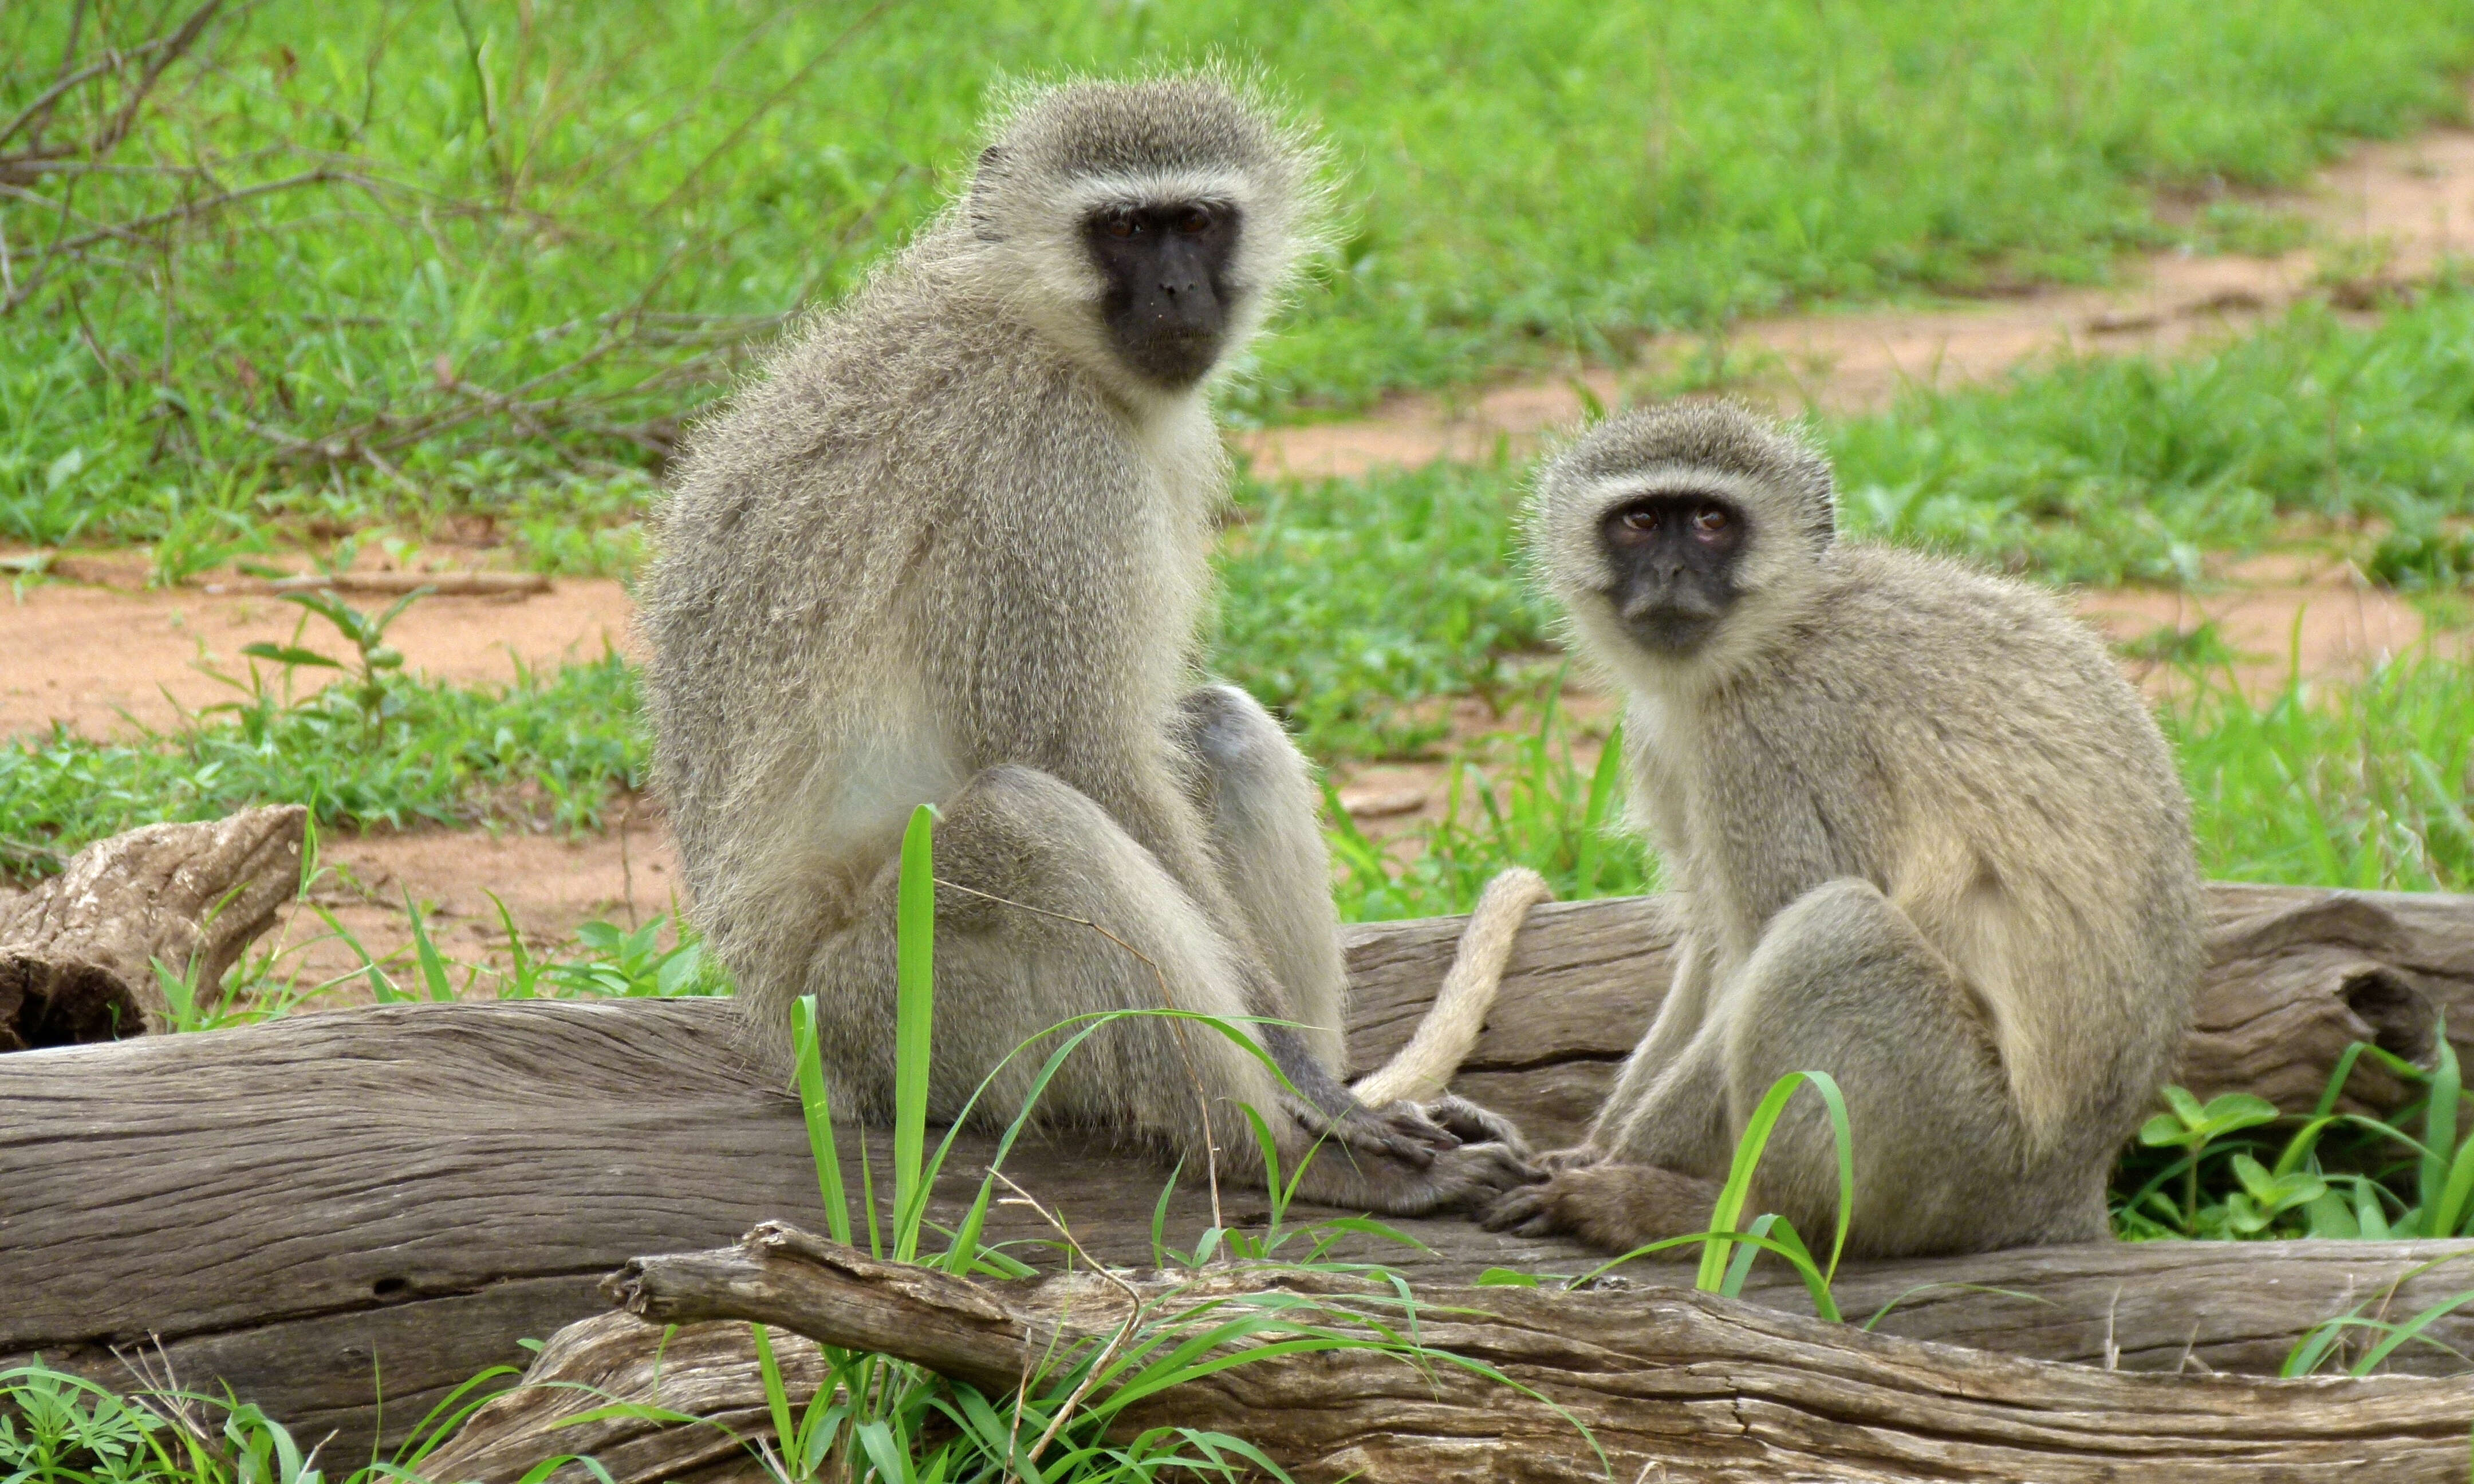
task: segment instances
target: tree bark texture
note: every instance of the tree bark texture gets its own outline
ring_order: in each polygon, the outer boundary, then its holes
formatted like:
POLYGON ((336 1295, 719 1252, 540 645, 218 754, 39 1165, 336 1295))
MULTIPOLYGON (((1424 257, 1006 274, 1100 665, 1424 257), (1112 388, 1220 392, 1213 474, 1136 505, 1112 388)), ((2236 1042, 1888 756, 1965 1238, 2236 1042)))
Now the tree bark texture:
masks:
MULTIPOLYGON (((395 1006, 310 1015, 236 1030, 15 1053, 0 1068, 0 1365, 34 1353, 124 1379, 111 1348, 158 1345, 185 1385, 226 1381, 313 1439, 333 1430, 344 1452, 401 1432, 448 1390, 489 1365, 524 1363, 520 1345, 596 1310, 596 1278, 634 1254, 716 1247, 769 1217, 821 1226, 819 1196, 799 1116, 740 1039, 726 1002, 643 1000, 395 1006)), ((2050 1359, 2096 1360, 2118 1349, 2122 1366, 2272 1370, 2304 1328, 2363 1303, 2402 1317, 2471 1285, 2462 1264, 2415 1270, 2474 1244, 2106 1245, 1862 1266, 1842 1276, 1843 1307, 1862 1315, 1915 1288, 1880 1328, 2050 1359)), ((2474 1026, 2474 900, 2217 887, 2217 956, 2185 1067, 2202 1091, 2245 1085, 2307 1108, 2349 1037, 2426 1050, 2436 1010, 2474 1026)), ((1573 1137, 1662 993, 1669 928, 1655 898, 1539 907, 1516 946, 1499 1004, 1457 1089, 1516 1113, 1548 1145, 1573 1137)), ((1081 1134, 1018 1148, 1007 1167, 1107 1261, 1152 1266, 1150 1229, 1167 1170, 1136 1148, 1107 1149, 1081 1134)), ((1353 1063, 1364 1070, 1402 1042, 1442 975, 1459 922, 1451 920, 1350 928, 1353 1063)), ((1489 1266, 1574 1275, 1598 1259, 1565 1243, 1501 1238, 1451 1218, 1392 1222, 1424 1250, 1354 1239, 1343 1249, 1436 1284, 1466 1281, 1489 1266)), ((993 1143, 966 1134, 936 1190, 935 1220, 957 1219, 993 1143)), ((1189 1245, 1213 1217, 1201 1172, 1188 1171, 1168 1209, 1169 1240, 1189 1245)), ((988 1236, 1051 1264, 1054 1234, 1032 1217, 1001 1207, 988 1236)), ((1269 1217, 1262 1192, 1230 1187, 1221 1197, 1227 1225, 1259 1229, 1269 1217)), ((1762 1264, 1749 1297, 1806 1312, 1802 1288, 1762 1264)), ((2462 1349, 2474 1345, 2474 1318, 2452 1316, 2431 1333, 2462 1349)), ((2358 1071, 2352 1095, 2374 1107, 2401 1090, 2358 1071)), ((844 1131, 845 1186, 859 1189, 859 1132, 844 1131)), ((2453 1364, 2438 1350, 2409 1348, 2406 1366, 2453 1364)), ((867 1140, 880 1175, 890 1148, 880 1130, 867 1140)))
MULTIPOLYGON (((2474 1378, 2269 1379, 2229 1376, 2132 1375, 1891 1337, 1669 1286, 1614 1292, 1435 1286, 1418 1290, 1419 1341, 1495 1368, 1514 1385, 1446 1363, 1417 1367, 1372 1350, 1268 1357, 1137 1400, 1110 1429, 1119 1438, 1160 1425, 1230 1432, 1255 1445, 1303 1481, 1352 1478, 1370 1484, 1562 1484, 1580 1480, 1773 1481, 1829 1479, 2134 1484, 2457 1481, 2465 1472, 2474 1378)), ((586 1381, 624 1398, 727 1417, 742 1437, 770 1431, 745 1330, 710 1322, 750 1320, 837 1347, 886 1352, 1002 1398, 1057 1355, 1088 1355, 1123 1326, 1133 1301, 1085 1274, 1034 1285, 980 1282, 885 1261, 771 1223, 730 1249, 634 1259, 602 1291, 649 1325, 603 1317, 561 1332, 533 1370, 534 1385, 493 1402, 433 1464, 439 1476, 500 1482, 556 1452, 590 1451, 628 1484, 728 1471, 732 1463, 718 1428, 618 1420, 562 1429, 556 1424, 605 1399, 554 1383, 586 1381), (655 1376, 647 1364, 667 1323, 691 1324, 700 1363, 655 1376)), ((1180 1284, 1153 1279, 1137 1288, 1158 1324, 1202 1301, 1277 1284, 1319 1301, 1314 1324, 1348 1330, 1354 1304, 1405 1328, 1396 1306, 1367 1304, 1373 1285, 1323 1274, 1267 1279, 1238 1270, 1180 1284)), ((791 1357, 791 1380, 812 1394, 821 1368, 804 1348, 791 1357)))
POLYGON ((155 825, 97 842, 72 857, 62 873, 14 898, 0 900, 0 1052, 109 1040, 170 1027, 171 1011, 154 967, 158 960, 176 974, 192 973, 197 1010, 210 1009, 220 997, 222 976, 252 941, 272 926, 277 910, 299 886, 306 811, 297 804, 252 809, 210 823, 155 825))

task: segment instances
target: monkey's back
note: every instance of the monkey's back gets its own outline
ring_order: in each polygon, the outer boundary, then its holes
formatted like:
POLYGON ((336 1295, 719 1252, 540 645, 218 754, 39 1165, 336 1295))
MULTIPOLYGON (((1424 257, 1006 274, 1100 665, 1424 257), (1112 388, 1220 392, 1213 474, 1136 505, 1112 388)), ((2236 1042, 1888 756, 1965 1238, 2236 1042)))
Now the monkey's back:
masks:
POLYGON ((1958 966, 2003 976, 2017 993, 1991 995, 2001 1036, 2027 1046, 2068 1085, 2032 1089, 2050 1105, 2108 1125, 2147 1098, 2174 1053, 2201 956, 2199 889, 2185 796, 2163 735, 2100 642, 2046 592, 1929 557, 1879 546, 1841 543, 1825 556, 1815 599, 1741 682, 1723 687, 1708 708, 1692 778, 1686 878, 1749 884, 1741 898, 1717 906, 1738 940, 1806 891, 1832 877, 1866 877, 1893 898, 1958 966), (1986 913, 1998 910, 2015 944, 1984 944, 1986 913))

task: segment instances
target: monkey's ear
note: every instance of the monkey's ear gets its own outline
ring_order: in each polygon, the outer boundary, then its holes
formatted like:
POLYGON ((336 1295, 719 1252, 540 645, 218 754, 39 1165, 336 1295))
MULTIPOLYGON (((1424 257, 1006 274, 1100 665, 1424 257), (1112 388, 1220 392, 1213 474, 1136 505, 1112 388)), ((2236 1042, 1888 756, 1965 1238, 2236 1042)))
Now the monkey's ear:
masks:
POLYGON ((1002 144, 990 144, 982 149, 977 157, 972 186, 966 197, 967 208, 974 234, 982 241, 995 242, 1003 236, 992 217, 986 197, 994 177, 1002 175, 1010 158, 1002 144))

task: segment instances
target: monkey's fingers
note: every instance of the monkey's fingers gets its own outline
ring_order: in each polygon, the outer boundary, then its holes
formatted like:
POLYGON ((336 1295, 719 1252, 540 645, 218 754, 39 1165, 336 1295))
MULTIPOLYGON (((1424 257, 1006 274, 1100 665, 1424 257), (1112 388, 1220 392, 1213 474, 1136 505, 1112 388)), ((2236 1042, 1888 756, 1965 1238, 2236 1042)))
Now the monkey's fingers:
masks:
POLYGON ((1433 1174, 1442 1209, 1477 1211, 1487 1209, 1507 1193, 1518 1190, 1541 1177, 1521 1154, 1501 1143, 1470 1143, 1438 1157, 1433 1174))
POLYGON ((1423 1170, 1431 1163, 1438 1149, 1431 1141, 1407 1137, 1380 1114, 1356 1104, 1335 1114, 1299 1099, 1290 1104, 1289 1111, 1308 1141, 1319 1141, 1331 1146, 1324 1157, 1352 1161, 1395 1161, 1413 1170, 1423 1170))
POLYGON ((1365 1115, 1385 1128, 1390 1137, 1395 1140, 1404 1139, 1435 1153, 1446 1152, 1466 1142, 1486 1141, 1482 1138, 1469 1139, 1431 1116, 1426 1109, 1406 1100, 1365 1111, 1365 1115))
POLYGON ((1423 1111, 1430 1119, 1467 1144, 1492 1143, 1504 1145, 1526 1162, 1530 1158, 1530 1148, 1515 1123, 1507 1117, 1463 1098, 1448 1094, 1425 1105, 1423 1111))
POLYGON ((1560 1174, 1567 1171, 1590 1167, 1607 1161, 1611 1156, 1604 1150, 1589 1143, 1564 1149, 1551 1151, 1537 1157, 1535 1162, 1548 1175, 1560 1174))
POLYGON ((1511 1190, 1497 1197, 1477 1218, 1478 1224, 1488 1231, 1533 1237, 1550 1235, 1556 1230, 1552 1198, 1545 1185, 1534 1185, 1511 1190))

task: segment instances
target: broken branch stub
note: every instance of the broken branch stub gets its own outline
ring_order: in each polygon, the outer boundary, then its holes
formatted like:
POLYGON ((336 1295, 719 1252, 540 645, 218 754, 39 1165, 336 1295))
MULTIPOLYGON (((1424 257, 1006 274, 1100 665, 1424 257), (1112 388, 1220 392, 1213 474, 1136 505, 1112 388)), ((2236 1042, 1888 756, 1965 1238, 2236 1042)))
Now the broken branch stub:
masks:
POLYGON ((297 804, 249 809, 216 822, 149 826, 89 845, 70 860, 62 873, 0 906, 0 1052, 106 1041, 169 1028, 174 1017, 154 966, 158 961, 194 985, 194 1009, 208 1009, 220 998, 223 974, 298 890, 307 811, 297 804))

